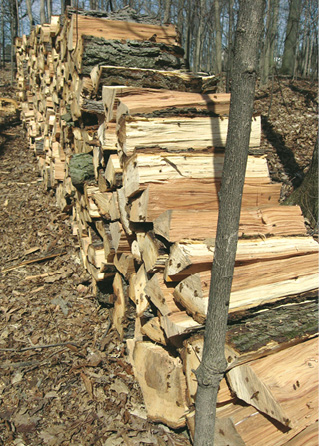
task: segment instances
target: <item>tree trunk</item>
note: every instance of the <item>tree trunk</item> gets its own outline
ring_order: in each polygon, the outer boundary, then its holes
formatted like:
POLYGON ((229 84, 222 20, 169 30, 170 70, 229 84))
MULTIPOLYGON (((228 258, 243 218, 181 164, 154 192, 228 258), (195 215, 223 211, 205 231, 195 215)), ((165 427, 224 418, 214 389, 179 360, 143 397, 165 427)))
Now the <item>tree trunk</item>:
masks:
POLYGON ((292 76, 294 72, 296 55, 296 50, 298 39, 298 30, 301 12, 302 2, 301 0, 290 0, 290 4, 285 41, 283 58, 281 70, 281 74, 292 76))
POLYGON ((284 203, 286 205, 298 205, 301 207, 303 214, 309 221, 312 227, 315 228, 318 224, 318 136, 316 142, 314 149, 312 160, 310 167, 304 178, 302 184, 294 191, 292 193, 284 203))
POLYGON ((195 52, 193 68, 195 73, 196 72, 200 71, 201 65, 202 44, 203 42, 203 34, 205 26, 206 1, 204 0, 200 0, 200 9, 198 17, 199 22, 198 25, 196 40, 195 52))
POLYGON ((228 38, 228 54, 227 61, 226 82, 226 92, 228 93, 230 90, 231 72, 232 68, 233 54, 233 40, 234 8, 234 0, 230 0, 229 3, 229 17, 228 38))
POLYGON ((198 387, 196 402, 195 437, 194 446, 213 446, 216 410, 216 402, 219 383, 225 371, 227 364, 224 354, 224 350, 230 293, 232 281, 237 243, 242 194, 247 161, 254 97, 259 48, 261 37, 262 21, 265 5, 264 0, 241 0, 234 49, 234 65, 230 114, 227 140, 220 195, 220 205, 210 291, 202 362, 196 372, 198 387))
POLYGON ((164 15, 163 23, 165 24, 170 22, 171 12, 171 0, 165 0, 165 4, 164 15))
POLYGON ((45 0, 40 0, 40 22, 42 26, 46 21, 45 12, 45 0))
POLYGON ((27 12, 30 24, 30 31, 31 31, 34 25, 34 21, 33 17, 31 4, 31 0, 26 0, 27 12))
POLYGON ((49 24, 51 20, 52 10, 52 0, 47 0, 47 20, 49 24))
POLYGON ((215 37, 214 48, 215 46, 214 57, 213 65, 214 69, 216 75, 217 74, 221 73, 222 69, 222 32, 220 20, 220 7, 219 0, 214 0, 213 7, 214 15, 215 37))

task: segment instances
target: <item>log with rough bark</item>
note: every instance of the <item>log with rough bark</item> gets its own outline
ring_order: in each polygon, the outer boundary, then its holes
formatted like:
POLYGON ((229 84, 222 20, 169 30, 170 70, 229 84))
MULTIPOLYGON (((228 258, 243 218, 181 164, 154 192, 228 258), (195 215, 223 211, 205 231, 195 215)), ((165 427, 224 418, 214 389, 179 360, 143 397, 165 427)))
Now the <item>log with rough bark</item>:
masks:
POLYGON ((88 35, 82 35, 74 55, 78 71, 85 76, 89 76, 92 70, 99 64, 106 65, 120 66, 142 68, 160 70, 186 70, 187 66, 183 58, 184 52, 180 46, 163 43, 158 43, 150 41, 137 41, 132 38, 124 41, 118 40, 107 40, 102 37, 96 37, 88 35))
MULTIPOLYGON (((225 147, 227 134, 228 122, 228 117, 176 117, 172 116, 155 118, 149 117, 125 117, 123 116, 118 123, 118 142, 121 149, 126 156, 131 156, 137 148, 140 150, 150 148, 164 148, 173 151, 184 151, 188 149, 199 150, 204 150, 210 147, 225 147)), ((250 148, 259 147, 260 143, 260 117, 253 117, 252 124, 252 128, 250 140, 250 148)))
POLYGON ((218 77, 214 76, 201 76, 190 73, 183 73, 176 71, 168 71, 129 67, 118 67, 102 65, 91 71, 91 77, 95 92, 101 98, 103 86, 118 85, 126 85, 132 87, 173 90, 178 91, 184 91, 200 93, 213 93, 217 90, 218 77))

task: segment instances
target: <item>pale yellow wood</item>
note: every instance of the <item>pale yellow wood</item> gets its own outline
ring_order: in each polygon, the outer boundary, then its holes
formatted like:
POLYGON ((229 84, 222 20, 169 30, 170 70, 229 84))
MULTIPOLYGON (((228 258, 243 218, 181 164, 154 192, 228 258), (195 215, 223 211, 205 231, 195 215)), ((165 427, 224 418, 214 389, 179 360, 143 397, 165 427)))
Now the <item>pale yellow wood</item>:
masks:
MULTIPOLYGON (((236 262, 247 262, 265 260, 275 258, 285 258, 318 252, 318 243, 311 237, 271 237, 263 238, 259 237, 256 239, 240 239, 237 245, 236 262)), ((176 276, 181 277, 203 271, 211 270, 215 247, 214 246, 214 240, 207 240, 206 243, 195 242, 183 243, 176 243, 171 247, 168 261, 165 270, 165 279, 176 276)))
POLYGON ((270 356, 234 368, 227 374, 231 388, 235 391, 239 398, 254 406, 260 411, 294 429, 298 432, 317 421, 318 409, 318 337, 289 348, 270 356))
POLYGON ((180 311, 178 307, 176 306, 173 295, 172 293, 174 289, 169 287, 164 283, 162 275, 159 273, 155 273, 151 279, 147 281, 144 291, 146 295, 158 309, 162 315, 168 315, 171 313, 180 311))
MULTIPOLYGON (((306 235, 307 233, 302 213, 299 206, 279 206, 265 207, 243 208, 241 212, 239 227, 239 237, 248 236, 254 236, 275 235, 279 236, 298 235, 306 235)), ((166 211, 154 220, 154 232, 163 237, 171 243, 178 242, 188 239, 203 240, 216 237, 218 211, 202 210, 170 210, 166 211)))
MULTIPOLYGON (((132 157, 126 165, 123 174, 123 182, 126 196, 131 197, 139 191, 146 188, 146 184, 151 182, 156 183, 179 179, 200 179, 209 178, 220 179, 222 173, 224 158, 223 153, 193 154, 189 153, 179 154, 158 153, 156 154, 143 154, 139 153, 132 157)), ((260 183, 269 184, 270 182, 267 164, 265 159, 249 156, 247 164, 246 174, 246 178, 259 178, 260 183)))
POLYGON ((190 333, 203 327, 203 325, 197 322, 184 311, 177 311, 179 312, 174 312, 161 316, 160 314, 160 319, 161 325, 164 331, 167 338, 173 338, 176 336, 184 335, 185 334, 190 333))
POLYGON ((186 385, 185 379, 182 368, 182 364, 179 358, 174 358, 162 347, 149 342, 136 342, 134 350, 131 355, 133 362, 134 373, 142 391, 147 412, 150 419, 154 421, 162 422, 173 428, 179 428, 185 426, 186 422, 185 416, 188 408, 185 397, 186 385))
POLYGON ((159 317, 154 317, 145 323, 141 328, 141 332, 145 335, 152 341, 154 342, 165 346, 167 344, 165 334, 161 326, 160 320, 159 317))
MULTIPOLYGON (((140 196, 133 200, 130 212, 130 220, 134 222, 153 221, 164 211, 173 209, 188 210, 218 210, 219 206, 219 199, 218 194, 220 187, 220 180, 212 178, 193 179, 190 178, 186 179, 174 179, 160 183, 147 183, 147 187, 140 196)), ((242 203, 243 207, 274 205, 279 203, 281 184, 263 184, 264 178, 261 183, 251 183, 249 179, 246 179, 243 192, 242 203)))
POLYGON ((115 327, 121 339, 123 339, 124 333, 124 323, 125 319, 127 302, 126 296, 124 291, 122 278, 120 274, 116 272, 113 282, 113 290, 116 297, 114 304, 113 314, 112 315, 114 327, 115 327))
MULTIPOLYGON (((129 117, 125 119, 123 117, 119 122, 118 142, 125 155, 130 156, 134 153, 136 147, 141 148, 159 147, 168 149, 172 151, 178 151, 190 149, 203 150, 209 147, 225 147, 228 127, 228 118, 214 117, 178 118, 167 117, 163 118, 139 118, 129 117)), ((252 126, 249 146, 252 148, 260 146, 260 117, 253 117, 251 126, 252 126)))
POLYGON ((318 433, 319 435, 318 426, 318 421, 307 427, 286 443, 282 446, 318 446, 318 433))
MULTIPOLYGON (((254 263, 240 266, 235 266, 230 298, 229 311, 232 312, 249 308, 294 294, 301 293, 310 290, 315 290, 318 286, 317 274, 318 262, 318 254, 308 254, 310 255, 299 256, 286 259, 280 259, 254 263)), ((174 297, 182 305, 200 322, 204 322, 207 312, 209 291, 211 276, 211 272, 207 271, 202 273, 192 275, 181 281, 174 290, 174 297)))
POLYGON ((136 278, 134 286, 135 297, 136 311, 137 316, 141 316, 144 312, 149 306, 149 302, 146 295, 145 288, 148 280, 147 275, 145 268, 146 267, 142 264, 138 270, 136 274, 136 278))

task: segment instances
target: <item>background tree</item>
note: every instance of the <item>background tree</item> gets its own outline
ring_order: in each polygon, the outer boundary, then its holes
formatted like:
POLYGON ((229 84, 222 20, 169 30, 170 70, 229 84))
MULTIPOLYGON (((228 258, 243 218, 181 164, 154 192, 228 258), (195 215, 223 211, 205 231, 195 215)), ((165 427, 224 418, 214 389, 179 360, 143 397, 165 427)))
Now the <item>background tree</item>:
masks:
POLYGON ((317 137, 316 143, 314 148, 312 160, 309 169, 306 174, 300 186, 296 189, 291 194, 283 204, 290 205, 299 205, 301 208, 304 216, 307 218, 311 225, 315 230, 318 229, 318 136, 317 137))
POLYGON ((205 331, 202 362, 196 372, 198 387, 196 398, 195 433, 194 446, 213 446, 217 395, 220 381, 224 374, 227 364, 224 353, 230 293, 231 289, 237 245, 242 192, 244 183, 248 153, 258 62, 259 49, 261 40, 262 21, 265 4, 264 0, 241 0, 240 5, 234 48, 234 64, 229 122, 220 194, 220 201, 216 240, 210 287, 208 308, 205 331))
POLYGON ((302 0, 290 0, 289 5, 289 14, 287 24, 285 42, 282 63, 281 69, 281 73, 287 75, 293 76, 296 62, 296 53, 298 38, 298 32, 301 13, 302 4, 302 0))

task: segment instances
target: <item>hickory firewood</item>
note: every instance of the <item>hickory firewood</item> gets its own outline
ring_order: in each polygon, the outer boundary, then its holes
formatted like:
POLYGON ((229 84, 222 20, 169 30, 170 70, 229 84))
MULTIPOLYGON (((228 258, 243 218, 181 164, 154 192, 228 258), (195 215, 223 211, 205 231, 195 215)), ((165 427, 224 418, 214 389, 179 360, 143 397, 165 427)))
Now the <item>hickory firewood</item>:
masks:
MULTIPOLYGON (((239 237, 252 237, 270 235, 284 236, 293 235, 306 235, 306 229, 300 207, 296 206, 287 207, 279 206, 243 208, 241 212, 241 216, 239 230, 239 237)), ((216 237, 218 211, 200 210, 168 210, 154 220, 154 232, 163 237, 171 243, 178 242, 187 239, 203 240, 216 237)))
POLYGON ((240 399, 280 422, 283 426, 296 427, 300 430, 317 420, 315 412, 318 408, 318 397, 314 395, 317 389, 318 381, 318 337, 289 348, 275 354, 231 369, 226 375, 231 388, 240 399))
MULTIPOLYGON (((235 266, 229 309, 230 313, 257 306, 264 303, 278 300, 290 295, 307 291, 314 290, 318 287, 316 280, 317 254, 310 254, 306 255, 294 257, 286 259, 277 259, 235 266)), ((209 288, 211 272, 207 271, 189 276, 178 284, 174 292, 174 297, 197 320, 203 323, 207 312, 209 288)))
MULTIPOLYGON (((287 258, 295 256, 304 255, 313 252, 318 252, 318 243, 311 237, 274 237, 247 239, 240 239, 237 246, 236 259, 237 264, 277 258, 287 258)), ((165 273, 165 280, 179 280, 186 276, 200 272, 211 270, 214 253, 214 239, 208 239, 203 242, 194 240, 182 243, 176 243, 171 247, 169 258, 166 264, 165 273)))
POLYGON ((184 73, 177 71, 168 71, 139 68, 111 66, 101 65, 92 70, 91 77, 97 97, 101 97, 103 86, 122 85, 129 85, 133 87, 171 90, 180 91, 202 93, 216 92, 217 87, 218 77, 214 76, 201 76, 191 73, 184 73))
MULTIPOLYGON (((132 202, 130 212, 130 221, 135 222, 142 222, 146 221, 153 222, 160 214, 166 210, 179 209, 189 209, 218 210, 219 204, 219 199, 218 194, 220 187, 220 180, 212 178, 202 178, 198 179, 174 179, 161 183, 147 183, 146 189, 136 198, 132 202)), ((251 179, 247 179, 244 188, 242 202, 243 207, 261 206, 277 204, 279 202, 281 185, 277 184, 258 184, 258 178, 254 184, 251 179)))
MULTIPOLYGON (((223 165, 224 157, 223 153, 211 153, 205 154, 183 153, 175 154, 159 152, 151 154, 143 154, 139 153, 129 159, 125 166, 123 173, 123 181, 126 197, 131 197, 135 195, 140 191, 146 189, 147 183, 156 183, 180 179, 220 179, 223 165)), ((254 157, 249 157, 247 166, 246 175, 246 179, 254 179, 259 177, 260 184, 270 184, 268 169, 266 160, 254 157)))
MULTIPOLYGON (((200 151, 207 149, 209 147, 225 147, 228 124, 228 117, 164 117, 160 118, 142 117, 128 117, 122 116, 118 122, 118 142, 123 152, 127 156, 131 156, 134 152, 136 148, 142 149, 143 148, 157 147, 164 148, 174 151, 181 151, 189 149, 200 151)), ((260 117, 254 117, 252 121, 252 127, 250 141, 250 148, 259 147, 260 143, 260 117)))

